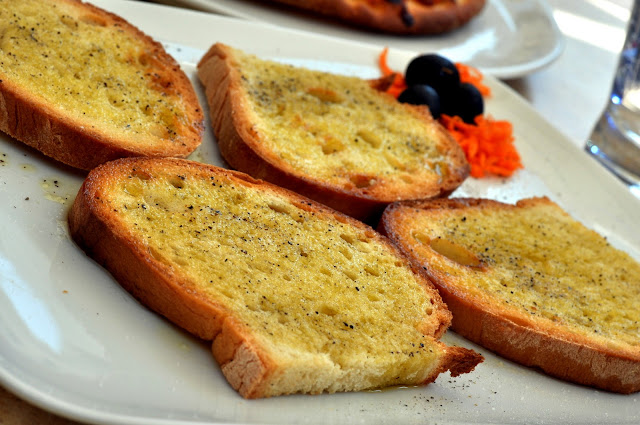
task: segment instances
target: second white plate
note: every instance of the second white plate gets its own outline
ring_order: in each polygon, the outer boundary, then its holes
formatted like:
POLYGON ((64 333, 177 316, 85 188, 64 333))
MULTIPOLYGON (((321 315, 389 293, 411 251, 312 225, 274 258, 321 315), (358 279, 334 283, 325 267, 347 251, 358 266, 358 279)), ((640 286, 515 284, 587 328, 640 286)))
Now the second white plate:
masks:
POLYGON ((161 3, 193 8, 249 20, 274 24, 283 27, 336 37, 343 39, 416 52, 437 52, 457 62, 465 62, 496 78, 506 79, 519 77, 541 69, 555 60, 561 54, 564 44, 563 37, 545 0, 488 0, 484 10, 467 25, 455 31, 437 36, 393 36, 350 27, 334 20, 262 0, 154 0, 161 3))

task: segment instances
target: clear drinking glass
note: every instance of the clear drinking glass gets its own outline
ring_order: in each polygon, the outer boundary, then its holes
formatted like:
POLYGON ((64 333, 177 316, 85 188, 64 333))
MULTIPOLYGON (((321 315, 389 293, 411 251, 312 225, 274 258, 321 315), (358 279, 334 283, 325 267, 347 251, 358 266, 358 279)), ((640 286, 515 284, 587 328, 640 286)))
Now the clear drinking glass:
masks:
POLYGON ((627 184, 635 186, 640 185, 640 1, 635 0, 627 29, 626 37, 618 65, 609 101, 586 144, 586 150, 589 152, 627 184))

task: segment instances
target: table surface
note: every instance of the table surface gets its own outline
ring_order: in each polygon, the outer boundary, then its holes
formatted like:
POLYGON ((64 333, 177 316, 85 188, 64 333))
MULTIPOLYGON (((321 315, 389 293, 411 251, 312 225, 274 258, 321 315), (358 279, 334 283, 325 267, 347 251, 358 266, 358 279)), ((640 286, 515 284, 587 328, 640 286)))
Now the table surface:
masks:
MULTIPOLYGON (((565 47, 560 57, 546 68, 520 78, 504 81, 512 88, 525 98, 548 121, 567 136, 578 146, 582 147, 606 103, 613 79, 613 75, 623 41, 632 0, 548 0, 560 29, 565 37, 565 47)), ((42 410, 27 403, 0 387, 0 425, 46 424, 51 425, 72 425, 77 423, 42 410)))

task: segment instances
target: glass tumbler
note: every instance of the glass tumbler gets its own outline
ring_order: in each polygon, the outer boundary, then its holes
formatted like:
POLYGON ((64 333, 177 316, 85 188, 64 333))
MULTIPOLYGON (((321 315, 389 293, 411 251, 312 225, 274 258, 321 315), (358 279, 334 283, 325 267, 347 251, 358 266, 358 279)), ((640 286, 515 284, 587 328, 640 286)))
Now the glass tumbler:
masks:
POLYGON ((634 1, 633 7, 627 29, 626 37, 620 57, 608 103, 586 144, 586 150, 627 184, 635 186, 640 185, 640 1, 634 1))

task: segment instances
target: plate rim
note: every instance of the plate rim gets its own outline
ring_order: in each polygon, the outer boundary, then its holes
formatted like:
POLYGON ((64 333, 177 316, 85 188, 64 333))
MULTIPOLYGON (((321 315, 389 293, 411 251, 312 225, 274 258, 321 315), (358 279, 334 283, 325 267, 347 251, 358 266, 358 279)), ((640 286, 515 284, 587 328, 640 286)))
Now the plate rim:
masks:
MULTIPOLYGON (((484 65, 477 67, 485 74, 500 79, 506 80, 522 77, 545 68, 557 60, 564 50, 566 43, 565 37, 556 22, 550 5, 544 0, 525 0, 533 5, 547 21, 550 25, 546 30, 551 32, 553 36, 552 47, 543 54, 530 58, 525 63, 484 65)), ((162 4, 177 7, 184 7, 245 20, 273 25, 282 25, 288 28, 301 31, 305 30, 287 24, 296 20, 296 16, 282 15, 277 22, 272 22, 261 17, 261 12, 267 11, 269 15, 272 9, 286 8, 288 6, 277 4, 271 4, 265 5, 265 11, 260 11, 261 6, 256 6, 254 1, 243 5, 242 0, 225 0, 221 2, 217 0, 150 0, 162 4), (237 6, 232 2, 241 1, 237 6)), ((341 25, 338 30, 343 30, 358 37, 351 40, 352 41, 374 44, 374 40, 369 38, 367 32, 341 25)), ((487 0, 487 7, 504 7, 504 3, 510 0, 487 0)), ((413 51, 415 53, 421 53, 413 46, 403 46, 395 45, 396 49, 413 51)), ((322 31, 322 35, 333 36, 329 27, 326 32, 322 31)), ((295 14, 299 13, 304 16, 310 12, 291 10, 295 14)), ((385 36, 382 34, 372 34, 376 37, 385 36)), ((446 33, 438 38, 447 37, 446 33)), ((455 43, 447 48, 456 47, 455 43)), ((316 21, 310 21, 315 25, 316 21)))
MULTIPOLYGON (((83 407, 70 406, 62 400, 37 388, 24 384, 15 373, 11 375, 8 369, 0 368, 0 381, 9 388, 13 390, 24 398, 46 409, 72 419, 96 421, 103 423, 124 424, 150 423, 147 419, 102 412, 98 410, 88 410, 83 407)), ((513 97, 514 101, 521 107, 528 108, 537 121, 543 122, 551 128, 550 124, 518 95, 504 84, 488 76, 487 81, 491 86, 497 88, 513 97)), ((109 5, 119 5, 124 10, 133 5, 142 9, 157 7, 152 5, 143 5, 121 0, 98 0, 94 3, 109 10, 109 5)), ((558 131, 554 129, 554 135, 570 145, 562 148, 578 151, 577 147, 572 144, 558 131)), ((154 419, 152 423, 163 424, 171 424, 194 423, 187 421, 164 420, 154 419)), ((603 169, 600 177, 612 179, 606 184, 613 184, 614 177, 603 169)), ((227 19, 210 17, 205 19, 212 22, 218 19, 227 19)), ((344 43, 360 48, 364 47, 350 42, 344 43)), ((601 169, 594 161, 593 170, 601 169)), ((625 193, 620 185, 617 193, 625 193)), ((196 16, 186 12, 184 16, 196 16)), ((4 360, 1 352, 0 352, 0 360, 4 360)), ((395 50, 390 53, 400 53, 395 50)), ((632 200, 636 198, 629 194, 632 200)), ((291 31, 283 30, 286 34, 291 31)), ((255 24, 247 24, 251 26, 255 24)), ((4 364, 0 361, 0 365, 4 364)))

